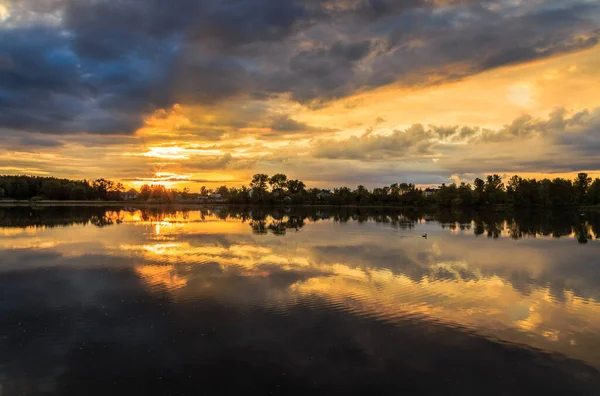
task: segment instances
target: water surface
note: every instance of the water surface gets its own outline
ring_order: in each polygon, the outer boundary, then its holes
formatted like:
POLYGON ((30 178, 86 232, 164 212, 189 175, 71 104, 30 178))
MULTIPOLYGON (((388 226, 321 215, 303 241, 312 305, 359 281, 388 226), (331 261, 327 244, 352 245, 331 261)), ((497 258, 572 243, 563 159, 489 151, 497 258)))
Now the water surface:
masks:
POLYGON ((0 208, 0 395, 25 395, 238 394, 254 391, 258 394, 459 394, 463 395, 600 394, 600 220, 598 213, 468 213, 349 209, 275 210, 208 209, 191 211, 85 208, 0 208))

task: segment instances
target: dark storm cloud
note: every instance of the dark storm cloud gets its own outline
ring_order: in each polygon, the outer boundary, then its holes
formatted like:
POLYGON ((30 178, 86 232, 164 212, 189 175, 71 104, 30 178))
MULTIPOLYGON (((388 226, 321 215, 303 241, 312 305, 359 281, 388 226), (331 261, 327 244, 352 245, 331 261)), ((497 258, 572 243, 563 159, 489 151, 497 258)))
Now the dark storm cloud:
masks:
POLYGON ((477 4, 462 7, 455 12, 435 13, 424 13, 420 10, 403 14, 393 21, 387 22, 378 29, 392 29, 387 38, 387 50, 372 60, 372 73, 363 77, 365 86, 378 86, 398 81, 410 86, 430 85, 456 80, 479 72, 506 65, 530 61, 562 53, 576 51, 596 45, 598 40, 598 23, 591 15, 597 14, 600 9, 597 5, 569 3, 547 9, 542 5, 536 8, 525 7, 512 15, 505 15, 477 4))
POLYGON ((51 148, 64 146, 64 142, 56 136, 30 133, 26 134, 16 131, 5 130, 0 132, 0 144, 4 150, 17 150, 21 151, 36 150, 42 148, 51 148))
POLYGON ((319 127, 313 126, 306 123, 295 120, 291 118, 287 115, 281 115, 274 118, 269 125, 272 131, 279 135, 288 135, 306 133, 332 132, 337 131, 336 129, 319 127))
POLYGON ((277 117, 271 124, 271 128, 276 131, 287 132, 299 132, 304 131, 310 128, 308 124, 297 121, 292 119, 287 116, 277 117))
POLYGON ((130 134, 140 125, 144 115, 153 110, 173 104, 215 103, 236 95, 245 95, 254 100, 268 99, 280 94, 288 94, 294 100, 313 106, 363 90, 395 82, 408 86, 418 86, 445 82, 503 65, 518 63, 591 47, 597 44, 600 5, 582 0, 564 1, 551 0, 520 5, 518 9, 509 1, 347 0, 229 0, 176 0, 167 4, 158 0, 87 1, 67 0, 21 0, 8 2, 9 16, 0 32, 0 126, 18 130, 60 134, 86 132, 98 134, 130 134))
POLYGON ((49 147, 57 147, 62 145, 61 142, 53 139, 49 139, 45 138, 27 135, 19 138, 19 143, 26 146, 49 147))
POLYGON ((72 49, 72 36, 46 28, 19 28, 3 32, 0 36, 0 51, 4 60, 0 66, 0 126, 18 130, 59 134, 85 132, 104 134, 127 134, 140 125, 140 113, 149 109, 150 102, 142 98, 152 98, 151 90, 158 73, 153 70, 157 66, 141 60, 122 59, 114 62, 97 63, 82 59, 72 49))
POLYGON ((281 66, 267 83, 267 88, 279 92, 289 92, 294 100, 304 103, 317 105, 324 101, 345 96, 359 89, 361 81, 357 69, 359 62, 369 55, 372 49, 372 43, 368 39, 354 42, 337 41, 325 47, 319 47, 298 52, 290 57, 285 65, 281 66))

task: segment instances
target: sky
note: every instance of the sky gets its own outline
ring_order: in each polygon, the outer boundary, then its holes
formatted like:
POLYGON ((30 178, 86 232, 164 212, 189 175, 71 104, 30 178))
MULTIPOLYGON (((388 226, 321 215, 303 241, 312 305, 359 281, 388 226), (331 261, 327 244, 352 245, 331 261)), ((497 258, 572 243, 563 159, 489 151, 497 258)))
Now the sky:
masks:
POLYGON ((311 186, 328 187, 362 184, 371 187, 401 182, 429 185, 470 180, 492 173, 533 177, 572 177, 581 171, 600 177, 600 1, 589 0, 170 0, 0 0, 0 174, 48 175, 78 179, 109 178, 135 187, 151 182, 195 191, 201 186, 243 186, 256 173, 284 173, 311 186))

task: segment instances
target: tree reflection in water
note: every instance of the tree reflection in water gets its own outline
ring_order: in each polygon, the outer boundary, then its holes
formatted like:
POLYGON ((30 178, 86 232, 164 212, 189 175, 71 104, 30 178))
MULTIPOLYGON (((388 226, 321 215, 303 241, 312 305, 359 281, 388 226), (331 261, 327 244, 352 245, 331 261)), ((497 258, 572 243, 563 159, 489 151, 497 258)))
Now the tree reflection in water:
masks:
POLYGON ((289 230, 298 231, 308 223, 329 220, 343 224, 351 221, 361 223, 372 222, 389 226, 394 229, 409 230, 419 223, 426 222, 437 222, 445 230, 466 232, 472 229, 475 236, 484 236, 494 239, 504 235, 516 240, 526 237, 547 236, 558 238, 573 235, 579 243, 584 244, 591 240, 600 238, 600 212, 592 211, 582 213, 576 210, 546 211, 476 211, 449 209, 432 210, 351 208, 255 208, 233 207, 191 209, 187 210, 167 207, 135 208, 69 207, 51 207, 43 208, 14 207, 0 209, 0 227, 56 227, 80 224, 89 224, 99 227, 103 227, 121 223, 123 219, 123 213, 138 213, 140 221, 151 222, 160 222, 167 218, 177 216, 185 220, 191 211, 199 213, 202 220, 211 214, 222 220, 236 219, 248 224, 256 235, 272 234, 277 235, 285 235, 289 230))

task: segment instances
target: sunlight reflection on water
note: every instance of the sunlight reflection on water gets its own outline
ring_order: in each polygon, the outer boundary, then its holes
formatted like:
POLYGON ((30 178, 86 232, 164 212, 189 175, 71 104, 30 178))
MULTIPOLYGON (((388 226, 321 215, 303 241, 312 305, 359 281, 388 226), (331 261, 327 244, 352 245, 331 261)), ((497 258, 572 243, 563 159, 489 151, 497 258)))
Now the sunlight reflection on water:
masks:
MULTIPOLYGON (((244 326, 259 327, 257 309, 291 322, 285 330, 293 333, 297 317, 334 313, 364 323, 380 323, 404 330, 409 338, 426 329, 423 342, 442 342, 441 348, 460 357, 461 346, 481 339, 585 362, 591 374, 584 380, 566 376, 572 381, 596 380, 600 362, 600 269, 596 266, 600 251, 598 216, 557 218, 527 214, 524 218, 498 214, 438 214, 326 210, 275 212, 232 210, 173 211, 155 210, 106 210, 97 208, 61 211, 57 208, 31 214, 28 209, 5 209, 0 218, 1 279, 16 278, 2 288, 1 327, 9 341, 46 349, 53 336, 45 333, 61 327, 53 317, 69 314, 76 321, 68 326, 76 339, 126 343, 128 347, 141 341, 165 343, 164 334, 155 334, 155 326, 166 327, 154 317, 155 311, 183 329, 180 315, 197 318, 204 303, 217 304, 216 317, 210 319, 228 335, 243 315, 244 326), (30 340, 15 330, 16 317, 24 328, 34 321, 30 340), (109 322, 126 314, 128 324, 109 322), (135 304, 122 313, 120 308, 133 298, 135 304), (145 305, 164 299, 158 308, 145 305), (457 333, 472 340, 454 340, 457 333)), ((237 334, 222 337, 221 343, 271 351, 276 341, 237 334)), ((311 323, 305 339, 297 334, 287 337, 293 342, 316 343, 313 332, 336 330, 331 318, 311 323)), ((36 378, 32 373, 5 357, 0 363, 9 377, 36 378)), ((361 351, 376 359, 377 352, 360 340, 361 351)), ((423 351, 422 359, 436 360, 439 352, 423 351)), ((480 354, 488 347, 477 345, 466 348, 480 354)), ((45 365, 62 355, 54 351, 45 365)), ((11 356, 6 342, 0 345, 11 356)), ((18 361, 27 362, 25 353, 18 361)), ((496 359, 508 359, 500 353, 496 359)), ((190 342, 197 343, 197 333, 190 342)), ((12 388, 20 389, 18 380, 12 388)))

